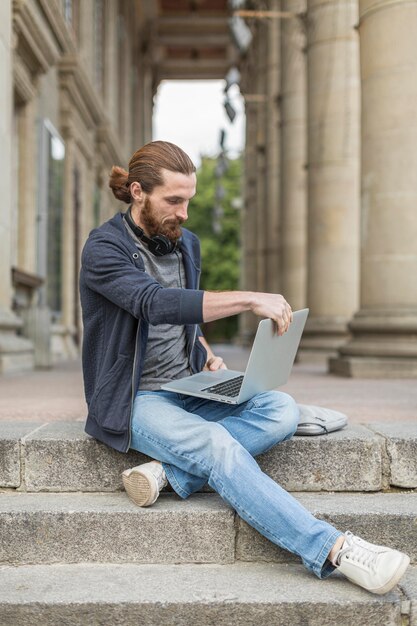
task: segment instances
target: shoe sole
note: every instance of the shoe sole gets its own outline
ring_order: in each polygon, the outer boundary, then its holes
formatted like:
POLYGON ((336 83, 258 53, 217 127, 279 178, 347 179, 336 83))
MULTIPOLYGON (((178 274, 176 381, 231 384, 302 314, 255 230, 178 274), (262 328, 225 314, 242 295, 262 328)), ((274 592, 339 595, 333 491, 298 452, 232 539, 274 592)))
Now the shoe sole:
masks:
POLYGON ((404 554, 401 563, 392 577, 384 586, 377 589, 368 589, 373 593, 380 595, 384 594, 391 590, 394 586, 395 587, 407 569, 410 563, 410 558, 404 554))
POLYGON ((148 478, 144 475, 136 471, 132 472, 128 475, 122 474, 123 483, 128 496, 132 502, 139 506, 144 507, 149 505, 152 503, 153 491, 148 478))

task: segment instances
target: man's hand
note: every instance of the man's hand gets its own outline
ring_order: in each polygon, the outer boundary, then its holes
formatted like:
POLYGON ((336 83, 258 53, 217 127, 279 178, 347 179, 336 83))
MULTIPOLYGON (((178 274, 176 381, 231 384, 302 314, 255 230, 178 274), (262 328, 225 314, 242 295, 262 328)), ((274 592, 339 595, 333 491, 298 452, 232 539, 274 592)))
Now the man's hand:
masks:
POLYGON ((203 370, 208 371, 216 371, 219 369, 227 369, 227 367, 224 362, 222 357, 217 356, 213 355, 214 356, 209 357, 203 369, 203 370))
POLYGON ((293 319, 293 315, 291 307, 282 295, 277 294, 259 293, 255 293, 253 304, 251 310, 258 316, 272 319, 276 323, 278 334, 282 335, 288 330, 289 326, 293 319))
POLYGON ((205 365, 202 371, 215 371, 219 369, 227 369, 227 367, 223 360, 223 357, 215 356, 208 343, 203 336, 199 336, 199 340, 205 348, 207 352, 207 360, 205 365))

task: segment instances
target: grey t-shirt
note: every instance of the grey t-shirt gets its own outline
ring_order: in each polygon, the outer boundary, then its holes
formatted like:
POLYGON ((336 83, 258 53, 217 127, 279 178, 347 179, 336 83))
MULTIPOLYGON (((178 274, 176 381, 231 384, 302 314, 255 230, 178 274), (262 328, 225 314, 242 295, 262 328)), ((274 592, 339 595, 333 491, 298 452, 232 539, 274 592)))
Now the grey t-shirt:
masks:
MULTIPOLYGON (((149 325, 148 340, 144 363, 139 390, 160 390, 160 385, 173 379, 184 377, 191 374, 190 369, 186 343, 185 327, 181 325, 160 324, 156 326, 149 325)), ((146 272, 152 276, 161 286, 168 288, 186 288, 186 280, 181 251, 177 250, 172 253, 159 257, 152 254, 145 245, 138 239, 129 226, 124 220, 126 228, 136 243, 144 262, 146 272)))

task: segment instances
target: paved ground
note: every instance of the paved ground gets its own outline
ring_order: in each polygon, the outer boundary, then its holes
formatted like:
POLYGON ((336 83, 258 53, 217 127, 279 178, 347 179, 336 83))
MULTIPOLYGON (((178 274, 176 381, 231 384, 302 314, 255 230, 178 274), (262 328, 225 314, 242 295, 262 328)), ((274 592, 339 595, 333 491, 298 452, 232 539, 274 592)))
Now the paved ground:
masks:
MULTIPOLYGON (((324 365, 306 363, 294 365, 289 383, 282 389, 293 395, 298 402, 306 404, 317 404, 337 409, 346 413, 352 422, 393 421, 410 421, 417 420, 417 380, 356 380, 327 375, 324 365)), ((0 420, 34 421, 84 420, 86 412, 83 391, 80 363, 76 361, 56 366, 52 371, 37 371, 29 373, 0 376, 0 420)), ((248 354, 248 350, 233 346, 217 346, 217 352, 223 355, 230 369, 244 369, 248 354)))

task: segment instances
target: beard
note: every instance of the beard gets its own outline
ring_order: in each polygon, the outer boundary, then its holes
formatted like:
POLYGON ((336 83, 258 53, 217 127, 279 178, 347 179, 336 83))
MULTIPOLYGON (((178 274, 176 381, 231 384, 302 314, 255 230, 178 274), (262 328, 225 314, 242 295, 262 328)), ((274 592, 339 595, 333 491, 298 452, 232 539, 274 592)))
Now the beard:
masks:
POLYGON ((150 200, 147 196, 141 214, 141 220, 149 237, 152 237, 156 235, 163 235, 169 239, 170 241, 174 243, 178 241, 182 234, 182 230, 179 225, 185 221, 180 218, 175 218, 167 219, 162 222, 157 218, 155 209, 150 200))

